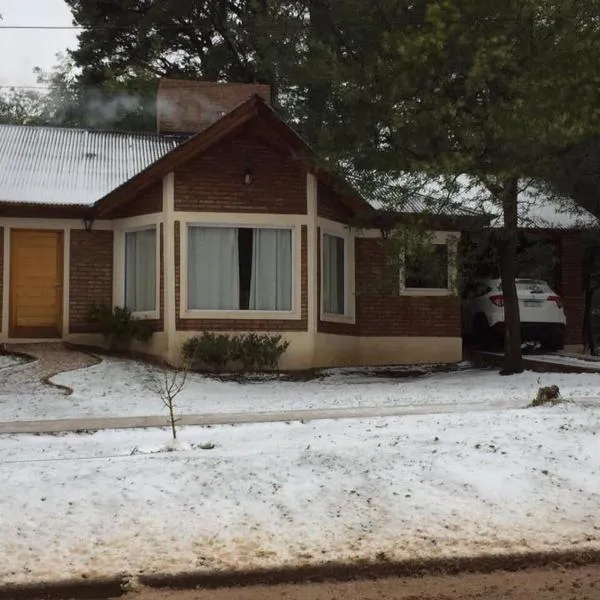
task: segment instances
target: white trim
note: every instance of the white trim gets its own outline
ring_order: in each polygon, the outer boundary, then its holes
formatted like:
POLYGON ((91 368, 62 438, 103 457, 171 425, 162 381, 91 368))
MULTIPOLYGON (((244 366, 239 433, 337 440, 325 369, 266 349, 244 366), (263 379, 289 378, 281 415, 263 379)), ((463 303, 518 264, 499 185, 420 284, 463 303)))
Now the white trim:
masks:
POLYGON ((445 232, 435 231, 432 236, 432 243, 435 245, 446 245, 448 249, 448 259, 447 272, 448 288, 409 288, 405 287, 405 272, 403 267, 405 254, 401 255, 401 265, 399 271, 399 294, 405 296, 421 296, 419 297, 433 296, 442 297, 456 295, 458 271, 457 267, 458 253, 458 242, 460 238, 460 233, 456 232, 445 232))
POLYGON ((155 234, 156 277, 155 282, 155 309, 151 311, 132 311, 132 316, 139 319, 150 320, 155 320, 160 318, 160 230, 159 223, 154 222, 147 225, 140 225, 133 227, 123 228, 119 227, 115 232, 114 238, 114 255, 113 255, 115 275, 115 280, 113 283, 113 300, 114 306, 125 306, 125 287, 126 267, 125 238, 127 233, 154 230, 155 234))
POLYGON ((175 345, 176 325, 176 300, 175 253, 175 231, 174 208, 175 182, 174 173, 170 172, 163 179, 163 241, 164 297, 163 301, 164 307, 164 330, 167 335, 167 356, 169 361, 174 361, 177 357, 178 349, 175 345))
POLYGON ((148 228, 148 226, 155 225, 162 222, 162 213, 151 213, 153 214, 142 215, 115 220, 114 225, 114 230, 127 230, 148 228))
POLYGON ((292 226, 309 225, 309 218, 305 215, 262 213, 213 212, 176 212, 174 214, 176 220, 186 223, 195 223, 201 225, 207 225, 211 224, 223 226, 234 226, 263 228, 269 226, 273 228, 280 226, 284 228, 292 226))
POLYGON ((355 324, 355 239, 351 229, 347 226, 336 222, 323 219, 318 219, 318 223, 322 223, 320 230, 320 256, 319 256, 321 276, 320 277, 320 316, 321 321, 355 324), (325 234, 344 239, 344 307, 345 311, 343 315, 325 313, 324 308, 324 269, 323 260, 324 256, 323 249, 324 245, 323 240, 325 234))
POLYGON ((3 340, 8 339, 9 333, 9 323, 10 315, 9 311, 10 295, 10 231, 10 227, 4 226, 3 231, 4 238, 3 243, 3 282, 2 327, 1 336, 3 340))
POLYGON ((238 213, 225 214, 219 212, 219 221, 204 221, 205 213, 189 213, 194 219, 180 221, 180 312, 181 318, 192 319, 226 319, 249 320, 301 320, 301 224, 294 223, 292 219, 278 223, 273 223, 270 215, 253 215, 263 220, 252 219, 251 222, 242 221, 238 213), (188 263, 188 229, 195 226, 200 227, 216 227, 262 229, 287 229, 292 231, 292 311, 230 310, 213 310, 189 309, 187 305, 188 295, 187 267, 188 263), (228 222, 227 217, 233 219, 228 222))
POLYGON ((307 294, 308 305, 307 326, 308 331, 316 335, 318 328, 318 316, 319 312, 318 297, 318 269, 317 244, 318 240, 317 213, 318 191, 318 179, 313 173, 307 173, 307 214, 308 218, 307 235, 307 283, 308 287, 307 294))
POLYGON ((71 229, 67 228, 63 232, 62 238, 63 242, 63 272, 62 276, 63 294, 62 319, 62 339, 66 338, 69 334, 70 328, 70 247, 71 229))

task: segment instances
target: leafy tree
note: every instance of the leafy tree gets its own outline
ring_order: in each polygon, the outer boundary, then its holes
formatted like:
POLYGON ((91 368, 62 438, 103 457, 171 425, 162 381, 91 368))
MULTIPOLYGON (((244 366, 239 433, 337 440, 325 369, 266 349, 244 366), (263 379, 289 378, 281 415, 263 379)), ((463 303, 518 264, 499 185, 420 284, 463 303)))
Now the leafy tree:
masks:
POLYGON ((98 88, 111 81, 131 82, 139 78, 139 71, 142 64, 147 78, 165 77, 219 81, 269 83, 274 89, 276 103, 295 123, 309 141, 316 142, 331 91, 327 76, 328 60, 320 61, 321 50, 328 59, 328 47, 337 42, 333 32, 333 3, 325 0, 163 0, 159 2, 148 0, 67 0, 77 23, 85 28, 79 36, 79 47, 71 53, 75 63, 81 70, 81 85, 98 88), (309 54, 313 57, 309 68, 307 58, 309 54))
POLYGON ((522 371, 519 309, 515 284, 518 235, 517 220, 519 192, 528 182, 549 179, 557 157, 570 146, 600 131, 599 92, 600 66, 594 58, 600 49, 599 1, 581 3, 574 0, 451 0, 400 2, 383 0, 377 4, 346 0, 346 9, 335 29, 344 32, 344 47, 330 47, 330 73, 335 76, 333 96, 341 116, 340 127, 326 130, 333 147, 348 153, 345 158, 357 168, 402 175, 407 171, 427 174, 436 186, 459 198, 465 192, 496 203, 503 217, 500 258, 506 322, 504 373, 522 371), (457 175, 469 174, 467 185, 457 175))
POLYGON ((0 94, 0 123, 7 124, 43 124, 44 121, 43 116, 44 109, 42 95, 35 90, 23 90, 12 88, 0 94))

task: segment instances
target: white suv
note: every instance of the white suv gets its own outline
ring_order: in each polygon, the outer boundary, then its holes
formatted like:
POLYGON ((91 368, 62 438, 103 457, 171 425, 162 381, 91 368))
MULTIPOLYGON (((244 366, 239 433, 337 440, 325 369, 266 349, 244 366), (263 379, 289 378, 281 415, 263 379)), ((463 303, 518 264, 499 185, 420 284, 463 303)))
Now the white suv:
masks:
MULTIPOLYGON (((517 279, 516 283, 519 306, 523 341, 531 341, 540 342, 543 349, 555 351, 564 348, 564 343, 566 320, 561 299, 546 282, 533 279, 517 279)), ((500 279, 476 279, 465 287, 463 295, 463 333, 472 335, 478 344, 486 346, 503 339, 504 327, 504 301, 500 279)))

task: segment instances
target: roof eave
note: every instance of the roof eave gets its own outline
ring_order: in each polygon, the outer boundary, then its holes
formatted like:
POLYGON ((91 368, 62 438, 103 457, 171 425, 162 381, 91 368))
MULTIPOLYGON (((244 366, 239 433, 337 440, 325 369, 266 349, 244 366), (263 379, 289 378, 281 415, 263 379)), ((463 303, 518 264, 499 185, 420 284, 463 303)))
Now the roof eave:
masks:
POLYGON ((391 229, 401 225, 412 225, 429 228, 450 231, 468 231, 479 230, 489 226, 491 219, 488 215, 443 215, 431 213, 410 213, 395 211, 387 211, 377 210, 372 217, 371 223, 374 227, 384 229, 391 229))
POLYGON ((56 204, 25 202, 0 201, 0 217, 19 218, 55 218, 59 219, 74 218, 80 219, 91 213, 92 209, 91 205, 77 204, 64 205, 56 204))

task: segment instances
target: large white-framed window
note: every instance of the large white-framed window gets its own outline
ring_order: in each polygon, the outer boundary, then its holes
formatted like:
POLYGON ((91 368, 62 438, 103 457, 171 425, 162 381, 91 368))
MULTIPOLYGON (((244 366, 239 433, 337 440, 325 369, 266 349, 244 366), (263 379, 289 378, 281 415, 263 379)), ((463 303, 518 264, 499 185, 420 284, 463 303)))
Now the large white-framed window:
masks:
POLYGON ((184 315, 190 318, 236 318, 291 319, 300 318, 300 302, 298 296, 300 288, 300 228, 292 225, 237 224, 201 223, 189 222, 181 227, 182 272, 181 309, 184 315))
POLYGON ((159 296, 160 260, 160 255, 158 227, 154 225, 128 229, 122 232, 123 240, 123 291, 122 304, 131 310, 137 318, 153 319, 159 318, 159 312, 160 300, 159 296))
POLYGON ((354 238, 349 229, 342 225, 330 223, 322 227, 320 239, 321 255, 321 320, 354 323, 354 238))
POLYGON ((441 296, 456 294, 457 273, 458 234, 453 233, 435 232, 420 244, 411 244, 409 248, 403 251, 399 276, 400 282, 400 295, 441 296))

